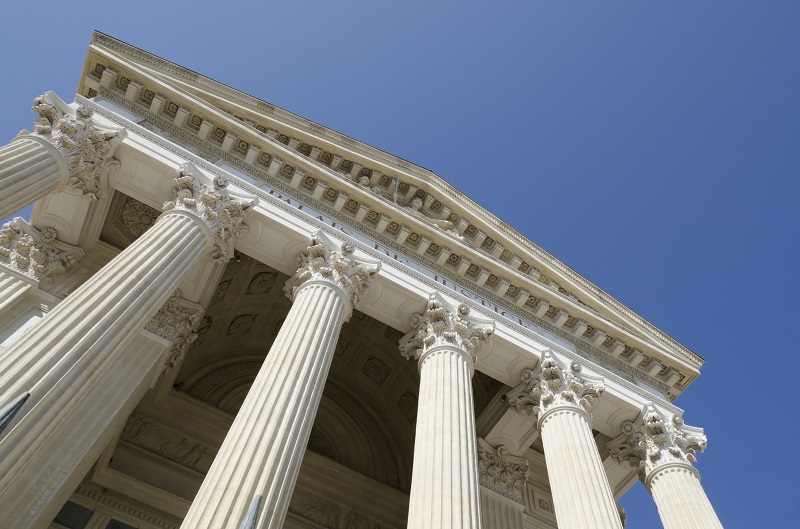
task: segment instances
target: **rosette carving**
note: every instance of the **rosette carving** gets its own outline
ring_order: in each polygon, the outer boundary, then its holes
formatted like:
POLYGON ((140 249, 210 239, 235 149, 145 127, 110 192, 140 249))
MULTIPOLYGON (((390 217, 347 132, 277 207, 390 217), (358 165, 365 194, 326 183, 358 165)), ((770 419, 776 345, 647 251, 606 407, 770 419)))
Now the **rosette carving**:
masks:
MULTIPOLYGON (((127 134, 124 129, 115 131, 101 129, 92 121, 93 110, 82 105, 74 111, 52 92, 48 92, 34 99, 32 110, 40 115, 35 121, 33 135, 46 139, 60 151, 66 160, 68 168, 67 190, 91 200, 97 200, 105 196, 106 179, 111 172, 119 168, 120 163, 112 158, 115 150, 127 134)), ((28 130, 23 130, 20 135, 31 134, 28 130)))
POLYGON ((306 253, 300 254, 298 260, 299 267, 293 276, 285 283, 284 291, 288 298, 293 299, 298 289, 304 284, 311 281, 323 281, 328 282, 343 290, 349 301, 347 320, 352 311, 358 304, 361 298, 367 290, 370 283, 380 269, 380 262, 370 263, 355 260, 353 256, 355 248, 348 243, 343 243, 338 251, 329 249, 333 246, 333 241, 325 240, 320 232, 312 237, 306 253))
POLYGON ((242 222, 249 209, 257 202, 253 199, 249 199, 232 197, 226 190, 227 182, 221 178, 215 176, 212 185, 201 184, 194 175, 198 172, 191 163, 182 165, 175 179, 174 198, 170 201, 164 202, 163 211, 180 210, 188 211, 204 220, 211 230, 213 237, 212 258, 219 262, 226 262, 233 253, 232 239, 245 233, 248 227, 242 222))
POLYGON ((529 472, 529 464, 527 460, 522 458, 511 456, 505 446, 500 446, 495 449, 479 437, 477 448, 479 475, 481 485, 519 503, 524 503, 523 494, 529 472))
POLYGON ((690 466, 696 462, 696 452, 705 450, 707 439, 700 428, 692 427, 685 425, 681 416, 676 414, 670 417, 662 415, 651 403, 643 408, 641 424, 637 425, 630 421, 623 422, 622 426, 623 434, 609 445, 611 457, 620 463, 627 461, 630 465, 639 468, 639 477, 643 482, 659 468, 668 464, 680 463, 690 466))
POLYGON ((469 307, 462 304, 455 311, 447 308, 437 294, 432 294, 429 298, 424 312, 413 315, 411 320, 412 330, 399 341, 400 352, 407 359, 419 359, 426 351, 439 346, 447 346, 454 347, 463 351, 475 362, 477 358, 475 353, 482 343, 487 341, 494 331, 494 323, 486 321, 479 323, 468 318, 470 311, 469 307))
POLYGON ((516 393, 508 395, 508 404, 519 412, 523 411, 533 416, 538 420, 543 414, 552 409, 563 406, 574 407, 588 412, 596 406, 599 396, 604 392, 604 385, 600 379, 591 380, 587 377, 581 374, 581 366, 576 362, 572 362, 568 368, 563 368, 550 352, 545 351, 542 356, 538 374, 529 369, 523 369, 521 373, 522 385, 516 393))
POLYGON ((162 369, 164 373, 175 368, 181 364, 187 349, 196 340, 198 335, 194 330, 199 323, 204 313, 203 307, 180 298, 180 291, 176 290, 148 323, 144 329, 172 342, 172 346, 167 356, 162 369))
POLYGON ((34 228, 21 218, 18 217, 0 227, 0 263, 11 269, 21 273, 46 285, 50 282, 53 276, 63 273, 72 265, 82 258, 85 252, 80 248, 56 240, 57 234, 55 228, 45 228, 41 231, 34 228))

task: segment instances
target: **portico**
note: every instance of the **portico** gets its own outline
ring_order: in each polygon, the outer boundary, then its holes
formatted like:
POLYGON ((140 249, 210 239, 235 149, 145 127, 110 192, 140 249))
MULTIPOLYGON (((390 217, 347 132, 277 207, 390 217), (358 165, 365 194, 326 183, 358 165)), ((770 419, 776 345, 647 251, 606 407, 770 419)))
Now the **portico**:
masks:
POLYGON ((548 528, 623 527, 619 498, 641 477, 652 494, 667 528, 709 527, 716 518, 692 465, 696 449, 706 447, 702 430, 685 428, 673 400, 697 378, 703 360, 504 224, 433 173, 242 94, 102 34, 94 34, 76 101, 69 106, 51 92, 35 100, 35 128, 0 148, 0 182, 9 182, 2 206, 11 211, 36 199, 34 218, 3 227, 0 246, 0 407, 27 390, 31 396, 0 435, 0 515, 18 528, 104 528, 113 521, 140 528, 421 527, 548 528), (666 454, 662 465, 630 439, 637 431, 666 454))

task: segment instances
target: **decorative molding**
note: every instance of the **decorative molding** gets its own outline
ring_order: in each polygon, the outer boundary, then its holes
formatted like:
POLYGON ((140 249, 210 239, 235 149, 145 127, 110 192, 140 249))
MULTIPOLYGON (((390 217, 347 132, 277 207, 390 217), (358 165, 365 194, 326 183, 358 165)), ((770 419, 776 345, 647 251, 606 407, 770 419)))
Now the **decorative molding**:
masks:
POLYGON ((167 355, 162 370, 163 374, 179 366, 182 362, 186 352, 192 343, 197 339, 198 335, 194 330, 200 322, 204 312, 203 308, 180 297, 180 291, 176 290, 148 323, 144 329, 172 342, 172 345, 167 355))
POLYGON ((144 416, 134 413, 129 416, 121 434, 121 439, 154 454, 159 455, 184 467, 203 474, 207 473, 215 457, 217 450, 168 430, 164 428, 158 423, 144 416))
MULTIPOLYGON (((352 218, 318 201, 315 208, 339 222, 354 227, 383 246, 420 263, 441 277, 460 287, 466 288, 502 307, 504 311, 533 323, 549 333, 575 345, 577 355, 585 358, 594 357, 607 369, 628 382, 627 389, 647 399, 652 399, 652 395, 632 382, 638 379, 667 395, 670 388, 662 381, 651 376, 610 355, 607 351, 583 341, 530 312, 522 309, 506 298, 500 298, 485 288, 477 287, 434 261, 411 255, 408 249, 376 231, 363 222, 355 226, 352 218)), ((231 155, 223 152, 186 131, 101 87, 100 95, 126 110, 145 115, 158 125, 159 130, 167 131, 182 142, 165 141, 152 131, 123 120, 116 115, 87 99, 76 95, 76 100, 81 101, 108 119, 133 130, 155 144, 177 155, 192 159, 206 171, 220 177, 225 175, 220 169, 207 163, 181 146, 186 143, 213 153, 233 166, 268 184, 287 196, 303 202, 310 198, 279 179, 270 177, 266 172, 231 155)), ((297 213, 294 207, 245 182, 238 183, 249 192, 268 202, 273 207, 291 214, 297 213)), ((511 320, 510 325, 527 338, 545 346, 553 347, 552 342, 539 336, 523 325, 516 325, 511 320)), ((435 289, 441 286, 406 265, 403 272, 435 289)), ((374 257, 386 263, 397 263, 392 258, 378 252, 374 257)), ((474 309, 489 317, 493 316, 492 310, 478 305, 474 309)), ((699 367, 703 360, 689 352, 694 361, 688 360, 690 364, 699 367)), ((311 217, 308 221, 322 228, 324 224, 311 217)), ((454 292, 455 298, 472 299, 454 292)), ((561 353, 568 356, 574 353, 565 350, 561 353)))
POLYGON ((494 332, 494 322, 485 320, 479 322, 469 318, 470 309, 467 305, 461 304, 454 310, 446 307, 443 300, 436 292, 429 296, 425 312, 412 315, 411 322, 412 330, 399 340, 400 353, 407 359, 413 358, 418 360, 428 351, 434 348, 444 346, 456 348, 466 353, 472 359, 473 365, 477 360, 476 352, 481 343, 486 342, 494 332))
POLYGON ((160 529, 178 529, 181 523, 181 519, 165 511, 153 507, 119 492, 107 488, 85 480, 78 487, 72 497, 83 499, 91 504, 102 505, 114 511, 121 512, 138 519, 160 529))
POLYGON ((32 110, 40 115, 35 121, 33 134, 25 129, 19 135, 32 135, 45 139, 59 150, 66 160, 68 169, 67 190, 90 200, 99 200, 106 195, 106 182, 109 174, 120 167, 120 163, 112 158, 115 150, 128 133, 124 129, 116 131, 104 130, 96 125, 92 120, 93 110, 82 104, 74 111, 51 90, 34 99, 32 110))
POLYGON ((17 217, 3 225, 0 229, 0 264, 40 282, 45 285, 49 284, 53 276, 63 273, 83 257, 84 253, 81 248, 69 245, 57 240, 57 232, 54 228, 48 227, 40 231, 32 227, 23 218, 17 217))
POLYGON ((508 449, 503 445, 494 448, 481 438, 477 438, 477 449, 480 484, 487 488, 519 503, 524 505, 524 493, 529 473, 529 463, 526 459, 509 455, 508 449))
POLYGON ((507 395, 508 404, 518 412, 525 412, 539 421, 542 416, 552 409, 563 407, 572 407, 588 412, 596 406, 599 396, 604 392, 604 385, 602 379, 594 377, 590 380, 587 376, 580 374, 582 368, 578 362, 571 362, 568 368, 562 367, 556 359, 548 350, 542 353, 538 374, 530 369, 522 369, 521 374, 522 384, 507 395))
POLYGON ((693 472, 697 473, 693 466, 696 461, 696 451, 704 451, 707 445, 707 439, 702 429, 685 425, 680 414, 662 414, 652 403, 644 405, 639 425, 629 421, 622 422, 622 434, 608 444, 611 457, 621 464, 627 461, 632 467, 638 467, 640 480, 647 485, 649 480, 659 469, 676 464, 691 467, 693 472))
POLYGON ((175 179, 174 199, 163 204, 163 211, 180 210, 189 211, 206 222, 212 233, 213 239, 212 258, 219 262, 226 262, 233 254, 232 239, 245 233, 248 227, 242 222, 247 212, 256 202, 255 198, 250 199, 234 198, 225 190, 227 183, 224 179, 215 176, 212 186, 199 183, 195 176, 196 169, 192 163, 186 163, 181 166, 175 179))
POLYGON ((301 286, 312 281, 322 281, 330 283, 342 290, 349 301, 346 321, 367 289, 369 284, 378 272, 380 268, 380 263, 356 261, 353 257, 355 247, 348 243, 342 243, 340 251, 333 251, 328 248, 334 244, 321 231, 312 237, 307 249, 307 253, 299 255, 299 266, 297 271, 285 284, 284 291, 289 299, 294 299, 296 293, 301 286))

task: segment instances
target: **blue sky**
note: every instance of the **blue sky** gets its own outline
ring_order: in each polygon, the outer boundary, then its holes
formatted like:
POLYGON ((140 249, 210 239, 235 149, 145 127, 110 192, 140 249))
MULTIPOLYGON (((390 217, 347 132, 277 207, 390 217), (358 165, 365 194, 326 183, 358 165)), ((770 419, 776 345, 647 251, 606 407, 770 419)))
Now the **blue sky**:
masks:
MULTIPOLYGON (((31 100, 49 88, 70 101, 94 28, 432 170, 608 292, 708 360, 698 381, 675 403, 684 408, 686 424, 705 427, 710 446, 697 462, 705 488, 725 528, 796 527, 800 512, 795 481, 800 465, 791 448, 800 433, 792 377, 798 372, 798 253, 800 148, 800 1, 553 2, 352 2, 175 3, 142 1, 95 5, 58 2, 11 3, 0 18, 0 99, 3 105, 0 142, 32 125, 31 100)), ((661 527, 653 503, 640 484, 622 500, 632 529, 661 527)))

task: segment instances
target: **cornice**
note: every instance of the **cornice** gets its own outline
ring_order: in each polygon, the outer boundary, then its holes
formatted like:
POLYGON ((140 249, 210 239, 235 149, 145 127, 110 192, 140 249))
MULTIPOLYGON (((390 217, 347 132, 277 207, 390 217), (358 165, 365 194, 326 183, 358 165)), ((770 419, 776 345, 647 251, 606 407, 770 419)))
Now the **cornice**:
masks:
MULTIPOLYGON (((208 90, 219 98, 234 101, 248 108, 265 113, 286 124, 297 127, 308 134, 337 143, 372 160, 377 160, 417 178, 453 199, 452 210, 460 210, 466 204, 469 213, 478 215, 480 219, 508 237, 522 249, 533 254, 541 261, 568 280, 620 314, 632 324, 640 327, 697 369, 703 364, 702 358, 659 329, 512 228, 431 171, 415 165, 401 158, 394 156, 237 90, 104 34, 95 31, 92 38, 92 45, 116 52, 153 69, 152 75, 169 74, 188 83, 208 90)), ((636 334, 631 328, 627 331, 636 334)))
MULTIPOLYGON (((640 380, 653 388, 666 394, 671 390, 663 381, 654 378, 600 349, 578 339, 574 335, 556 327, 545 319, 539 318, 515 305, 511 300, 498 298, 490 291, 469 283, 449 270, 433 261, 421 261, 426 267, 450 281, 453 285, 463 287, 493 302, 508 312, 533 323, 542 331, 575 345, 574 351, 565 348, 523 326, 504 318, 503 323, 533 342, 552 349, 573 360, 584 358, 616 377, 625 388, 646 400, 652 399, 653 395, 637 386, 635 380, 640 380)), ((155 125, 179 140, 199 149, 215 152, 213 158, 220 158, 234 167, 248 173, 257 180, 267 182, 277 190, 302 202, 310 202, 308 197, 285 182, 271 177, 266 172, 245 164, 200 140, 194 135, 186 133, 165 120, 151 114, 147 116, 155 125)), ((137 135, 182 158, 190 160, 199 168, 221 178, 230 178, 229 173, 176 143, 166 140, 157 133, 122 118, 91 101, 78 96, 76 100, 93 108, 96 113, 111 121, 124 126, 137 135)), ((435 290, 442 286, 413 269, 371 248, 366 253, 390 266, 401 269, 405 274, 435 290)), ((291 215, 298 215, 296 209, 259 188, 238 179, 237 185, 256 196, 264 202, 291 215)), ((362 223, 357 229, 388 249, 408 255, 409 249, 362 223)), ((469 304, 473 309, 489 318, 497 318, 497 313, 468 297, 449 290, 448 295, 460 302, 469 304)), ((345 215, 320 201, 316 201, 313 206, 324 214, 344 224, 353 225, 353 218, 345 215)), ((103 92, 103 96, 127 110, 132 111, 137 108, 112 93, 103 92)), ((321 229, 330 229, 327 225, 310 215, 305 221, 321 229)), ((363 244, 339 232, 338 236, 349 240, 363 248, 363 244)), ((414 256, 414 260, 420 261, 419 256, 414 256)))

